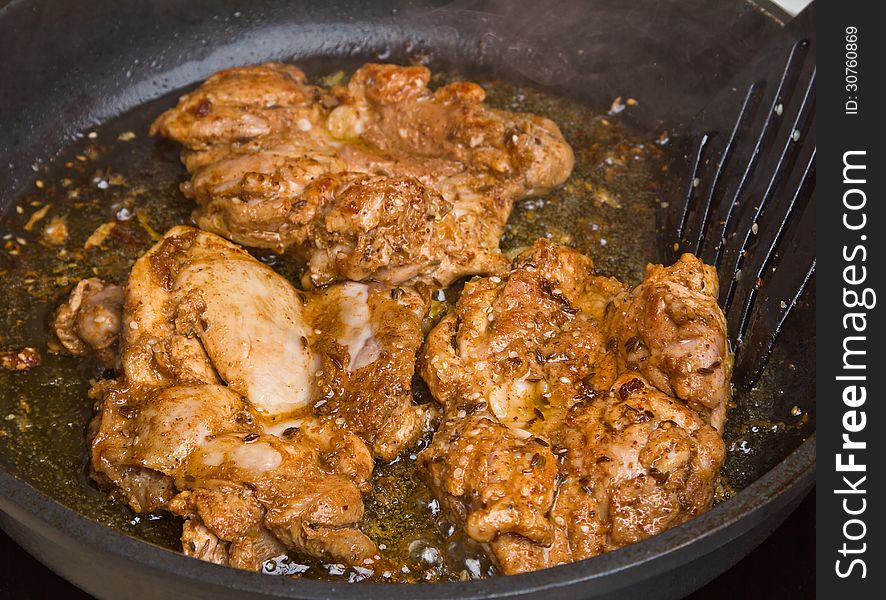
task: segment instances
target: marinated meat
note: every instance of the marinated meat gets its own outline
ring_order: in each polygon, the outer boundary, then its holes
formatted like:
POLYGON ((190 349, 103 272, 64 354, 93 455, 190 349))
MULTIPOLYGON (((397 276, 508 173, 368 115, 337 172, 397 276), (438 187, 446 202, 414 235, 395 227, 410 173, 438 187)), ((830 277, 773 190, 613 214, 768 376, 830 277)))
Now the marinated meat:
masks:
POLYGON ((360 565, 377 557, 376 545, 357 528, 363 513, 361 490, 367 487, 376 456, 390 459, 415 441, 428 421, 428 408, 412 405, 410 389, 425 303, 415 292, 350 282, 305 294, 240 248, 212 234, 177 226, 134 265, 126 287, 121 340, 121 377, 97 383, 91 392, 100 410, 91 426, 93 476, 137 511, 169 510, 186 518, 182 545, 186 554, 253 570, 288 548, 320 559, 360 565))
POLYGON ((533 570, 586 558, 647 538, 696 516, 710 507, 717 477, 725 455, 724 445, 717 431, 708 425, 703 418, 680 401, 666 395, 631 373, 623 373, 600 398, 560 410, 561 423, 539 428, 540 439, 548 440, 553 451, 538 454, 545 460, 556 459, 559 469, 555 501, 547 506, 554 531, 552 544, 545 546, 517 536, 503 535, 492 545, 493 553, 503 572, 510 573, 533 570))
POLYGON ((465 275, 490 272, 507 264, 497 245, 514 201, 548 191, 566 180, 574 163, 572 151, 553 122, 536 116, 493 109, 484 105, 485 92, 474 83, 455 83, 429 90, 430 72, 425 67, 369 64, 356 71, 346 85, 326 89, 308 84, 305 76, 297 67, 271 63, 220 71, 156 120, 151 130, 183 144, 182 160, 193 177, 181 189, 199 205, 194 215, 198 226, 244 244, 282 252, 289 249, 309 262, 308 282, 320 286, 340 279, 381 281, 391 284, 422 281, 444 286, 465 275))
POLYGON ((444 419, 429 448, 419 455, 418 468, 449 514, 474 539, 487 545, 490 555, 504 573, 528 571, 588 557, 648 537, 706 510, 712 502, 715 480, 725 454, 719 431, 729 396, 730 359, 722 315, 714 300, 718 284, 713 269, 687 254, 673 267, 650 266, 643 283, 631 290, 616 280, 594 275, 591 258, 541 239, 498 275, 468 281, 455 309, 430 332, 419 368, 432 393, 444 410, 444 419), (703 362, 705 371, 685 370, 673 361, 675 357, 703 362), (694 381, 696 375, 711 377, 703 386, 694 381))
POLYGON ((64 350, 78 356, 93 355, 106 366, 112 368, 116 365, 118 357, 117 349, 123 305, 124 294, 121 286, 107 283, 97 278, 88 278, 79 282, 72 291, 67 301, 58 308, 53 317, 53 332, 64 350))
POLYGON ((730 397, 731 359, 727 341, 725 317, 717 304, 718 281, 715 270, 689 254, 683 254, 673 266, 649 265, 642 283, 629 294, 620 298, 613 313, 613 332, 618 338, 618 360, 620 370, 638 370, 650 383, 669 395, 683 400, 700 413, 718 430, 722 430, 730 397))

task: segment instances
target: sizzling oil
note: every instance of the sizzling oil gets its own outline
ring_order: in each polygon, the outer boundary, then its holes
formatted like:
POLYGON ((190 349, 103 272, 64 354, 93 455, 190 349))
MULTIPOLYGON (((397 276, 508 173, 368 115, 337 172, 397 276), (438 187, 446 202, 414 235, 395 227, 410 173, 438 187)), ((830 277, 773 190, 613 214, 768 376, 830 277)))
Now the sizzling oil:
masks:
MULTIPOLYGON (((103 372, 94 364, 47 352, 49 315, 77 281, 92 275, 123 284, 133 262, 170 226, 188 222, 192 206, 177 189, 186 175, 174 144, 146 137, 149 121, 175 101, 175 94, 150 102, 82 137, 54 163, 38 171, 31 186, 0 219, 0 277, 3 283, 3 310, 0 314, 0 350, 38 347, 43 364, 26 373, 0 370, 0 462, 11 472, 52 497, 102 524, 170 549, 179 549, 180 521, 165 514, 136 515, 119 503, 109 502, 87 477, 86 426, 93 412, 86 390, 103 372)), ((597 114, 581 104, 508 83, 493 81, 484 83, 491 105, 513 110, 533 112, 556 120, 576 153, 576 167, 568 183, 548 196, 517 203, 502 239, 502 248, 511 254, 540 236, 573 246, 594 258, 599 273, 638 283, 657 242, 655 215, 666 170, 659 132, 632 130, 619 115, 597 114)), ((364 531, 378 543, 384 560, 373 572, 287 558, 269 564, 265 571, 291 576, 380 581, 433 581, 475 578, 494 573, 490 564, 441 514, 437 503, 415 473, 413 460, 427 439, 389 464, 378 464, 365 500, 364 531)), ((729 450, 719 497, 726 498, 773 466, 815 428, 808 415, 815 397, 796 398, 789 393, 814 370, 814 331, 800 330, 806 355, 789 357, 777 351, 758 390, 737 395, 725 435, 729 450)), ((256 255, 296 284, 302 265, 266 253, 256 255)), ((458 293, 451 293, 434 308, 442 312, 458 293)), ((414 389, 418 401, 430 401, 422 384, 414 389)))

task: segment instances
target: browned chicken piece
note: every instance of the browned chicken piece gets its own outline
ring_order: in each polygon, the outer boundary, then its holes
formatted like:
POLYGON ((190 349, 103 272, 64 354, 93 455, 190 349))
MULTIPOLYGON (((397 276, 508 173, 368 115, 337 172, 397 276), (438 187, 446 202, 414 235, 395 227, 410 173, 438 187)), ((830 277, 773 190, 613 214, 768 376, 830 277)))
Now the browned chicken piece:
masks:
POLYGON ((707 424, 701 416, 681 402, 664 394, 630 372, 618 378, 611 389, 600 397, 556 410, 560 423, 539 427, 539 436, 550 443, 559 466, 559 476, 555 501, 546 507, 555 530, 551 545, 537 544, 518 536, 502 535, 492 546, 495 558, 504 573, 524 572, 583 559, 642 540, 679 524, 705 511, 711 506, 716 479, 725 456, 725 448, 719 433, 707 424))
POLYGON ((730 389, 732 358, 728 347, 725 318, 717 303, 718 282, 715 268, 707 265, 691 254, 683 254, 673 266, 649 265, 642 283, 616 303, 613 315, 613 331, 619 341, 619 369, 635 370, 642 374, 650 383, 669 395, 677 397, 705 416, 710 424, 722 431, 731 394, 730 389))
POLYGON ((119 359, 117 350, 123 305, 123 287, 107 283, 97 278, 90 278, 80 281, 72 291, 67 301, 58 308, 53 317, 53 332, 64 350, 71 354, 82 356, 91 354, 98 358, 106 367, 113 368, 119 359))
POLYGON ((288 249, 309 261, 308 281, 317 287, 340 279, 381 281, 395 285, 408 281, 423 281, 445 286, 463 275, 491 272, 506 264, 497 246, 514 200, 545 193, 566 180, 574 163, 572 151, 553 122, 536 116, 487 108, 483 89, 474 83, 453 83, 432 91, 427 88, 431 73, 425 67, 368 64, 354 73, 347 85, 329 89, 308 85, 304 74, 294 66, 272 63, 218 72, 156 120, 151 131, 183 143, 182 159, 193 178, 181 188, 199 204, 194 216, 199 226, 244 244, 282 252, 288 249))
POLYGON ((429 426, 431 406, 413 405, 412 400, 412 382, 417 354, 422 342, 421 323, 427 309, 427 303, 419 294, 409 288, 391 288, 354 282, 346 282, 307 294, 305 318, 312 328, 311 347, 319 367, 314 384, 319 405, 315 404, 317 414, 326 415, 340 422, 366 442, 376 457, 389 462, 415 442, 429 426))
MULTIPOLYGON (((706 510, 711 505, 715 480, 725 453, 719 432, 683 400, 669 396, 623 364, 614 329, 646 306, 641 302, 615 315, 639 296, 616 280, 594 275, 591 259, 565 247, 542 240, 516 258, 510 270, 468 282, 453 312, 443 317, 428 337, 419 368, 433 395, 444 407, 445 419, 429 448, 419 455, 418 468, 452 518, 472 538, 486 545, 492 558, 504 573, 522 572, 586 558, 650 536, 706 510)), ((709 329, 683 329, 690 343, 725 335, 711 319, 709 329)), ((649 268, 665 281, 672 271, 649 268)), ((728 396, 728 378, 720 391, 728 396)))
POLYGON ((460 524, 471 538, 481 543, 491 543, 494 556, 501 537, 512 534, 544 546, 554 542, 554 526, 545 515, 553 502, 556 489, 557 465, 543 441, 501 423, 482 401, 448 411, 429 448, 418 455, 418 468, 453 521, 460 524))
POLYGON ((223 382, 251 400, 257 411, 277 421, 311 403, 319 414, 329 415, 361 436, 379 458, 390 460, 418 439, 427 421, 428 407, 412 406, 411 387, 415 358, 421 343, 421 325, 427 302, 416 291, 350 281, 313 292, 301 292, 240 248, 215 235, 184 227, 176 227, 134 268, 127 287, 127 297, 134 298, 127 308, 122 367, 128 380, 155 386, 174 381, 223 382), (278 371, 280 364, 287 364, 285 376, 278 371))
POLYGON ((377 557, 376 545, 357 528, 363 514, 361 491, 367 487, 376 456, 391 459, 417 439, 428 422, 428 408, 411 404, 410 386, 426 303, 414 292, 361 283, 347 283, 305 294, 240 248, 215 235, 186 227, 175 227, 134 265, 125 291, 121 345, 121 378, 97 383, 91 392, 100 410, 90 427, 93 476, 136 511, 169 510, 186 518, 182 547, 187 554, 242 568, 260 569, 263 561, 288 549, 333 562, 360 565, 377 557))

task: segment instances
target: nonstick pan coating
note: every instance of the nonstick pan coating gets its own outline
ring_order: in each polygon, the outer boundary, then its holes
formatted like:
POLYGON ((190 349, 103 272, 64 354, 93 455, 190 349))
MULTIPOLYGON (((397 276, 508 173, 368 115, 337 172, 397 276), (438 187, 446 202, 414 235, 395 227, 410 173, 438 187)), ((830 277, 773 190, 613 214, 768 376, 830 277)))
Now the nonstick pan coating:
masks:
MULTIPOLYGON (((777 21, 783 16, 744 2, 661 1, 644 3, 563 1, 550 6, 526 0, 507 2, 256 2, 226 5, 211 1, 123 3, 97 0, 87 4, 17 1, 0 8, 0 160, 0 213, 10 210, 15 194, 33 178, 33 167, 49 160, 81 132, 174 89, 188 86, 227 66, 271 60, 293 61, 316 69, 356 66, 367 60, 428 60, 431 66, 529 83, 601 108, 626 90, 636 97, 656 100, 641 104, 631 117, 646 128, 728 129, 738 90, 779 70, 782 52, 802 33, 777 21), (705 123, 693 120, 705 108, 705 123)), ((126 536, 83 517, 6 472, 0 456, 0 524, 17 541, 56 572, 99 597, 169 597, 436 598, 541 597, 555 593, 562 598, 677 597, 699 587, 748 553, 785 518, 814 483, 815 435, 784 454, 773 468, 727 501, 686 524, 642 542, 590 560, 533 573, 461 583, 391 586, 296 580, 264 576, 204 563, 126 536)), ((814 418, 814 388, 796 391, 814 418)), ((808 310, 795 318, 813 319, 808 310)))

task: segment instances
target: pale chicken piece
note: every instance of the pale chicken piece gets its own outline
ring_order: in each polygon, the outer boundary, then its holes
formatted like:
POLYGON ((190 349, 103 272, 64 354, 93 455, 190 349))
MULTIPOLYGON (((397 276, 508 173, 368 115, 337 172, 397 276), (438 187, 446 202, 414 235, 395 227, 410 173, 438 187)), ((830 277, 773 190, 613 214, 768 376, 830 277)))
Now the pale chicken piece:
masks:
POLYGON ((165 508, 176 493, 174 478, 195 448, 209 437, 228 431, 235 415, 246 410, 242 398, 220 385, 194 384, 155 388, 139 387, 122 380, 100 380, 89 393, 97 402, 99 412, 90 424, 91 466, 93 477, 109 487, 109 491, 137 512, 149 512, 165 508))
POLYGON ((536 116, 486 108, 483 88, 473 83, 453 83, 432 92, 427 86, 431 74, 426 68, 368 64, 354 73, 347 85, 328 90, 310 85, 296 67, 272 63, 218 72, 156 120, 151 130, 184 144, 182 159, 193 178, 181 188, 199 204, 194 216, 199 226, 241 243, 282 252, 288 249, 309 261, 308 281, 319 286, 341 279, 382 281, 396 285, 412 279, 445 286, 463 275, 490 272, 506 264, 497 246, 514 201, 548 191, 567 180, 575 158, 554 122, 536 116))
MULTIPOLYGON (((473 539, 485 543, 493 560, 504 573, 522 572, 586 558, 657 533, 709 508, 714 483, 725 452, 717 430, 687 404, 654 388, 619 362, 618 339, 612 332, 615 311, 631 293, 617 280, 595 276, 591 259, 562 246, 541 240, 514 260, 512 269, 468 282, 456 306, 429 334, 421 362, 421 372, 435 398, 444 406, 446 419, 427 450, 419 455, 418 468, 450 515, 473 539)), ((707 339, 726 334, 713 328, 696 334, 707 339)))
POLYGON ((306 337, 309 331, 303 316, 303 297, 284 279, 242 250, 216 236, 206 235, 193 230, 181 232, 175 230, 166 238, 175 248, 179 239, 191 244, 181 252, 165 254, 162 245, 156 255, 160 260, 149 259, 155 269, 164 269, 171 281, 170 294, 175 311, 174 326, 180 335, 195 337, 202 346, 219 377, 234 391, 246 397, 257 412, 270 417, 304 409, 312 398, 311 377, 313 362, 306 337))
POLYGON ((91 425, 93 475, 137 511, 168 509, 189 519, 182 538, 185 553, 245 568, 260 568, 262 561, 288 548, 321 559, 358 565, 377 556, 374 543, 356 528, 363 514, 362 493, 374 468, 373 452, 389 459, 417 440, 428 420, 428 407, 413 406, 409 389, 426 304, 417 293, 370 284, 349 283, 305 294, 240 248, 212 234, 177 226, 134 265, 126 288, 121 349, 122 376, 118 380, 98 382, 91 392, 101 409, 91 425))
POLYGON ((116 365, 118 356, 118 342, 123 304, 123 287, 102 281, 97 278, 88 278, 79 282, 71 292, 68 299, 54 312, 52 327, 53 333, 65 351, 77 356, 93 355, 106 366, 112 368, 116 365))
POLYGON ((329 430, 322 437, 338 441, 326 451, 316 442, 321 436, 291 436, 289 440, 266 441, 261 434, 261 421, 301 411, 310 422, 313 358, 309 353, 300 295, 280 277, 240 249, 218 237, 187 228, 177 228, 134 265, 126 291, 123 346, 123 376, 119 382, 101 384, 102 413, 93 440, 93 470, 116 486, 135 510, 168 509, 198 518, 212 533, 235 549, 253 543, 241 536, 263 536, 259 529, 278 530, 286 546, 315 556, 357 564, 375 555, 374 544, 355 527, 362 511, 359 486, 365 485, 373 466, 371 454, 358 437, 330 422, 316 427, 329 430), (213 489, 222 484, 225 498, 212 503, 213 515, 171 497, 174 493, 194 487, 213 489), (254 522, 233 538, 214 523, 223 523, 240 514, 239 504, 245 494, 261 505, 254 522), (362 467, 336 471, 326 454, 353 456, 362 467), (334 505, 353 506, 336 521, 315 507, 334 505), (207 469, 216 469, 204 485, 207 469), (319 540, 331 536, 328 548, 319 540), (218 448, 207 457, 206 446, 218 448), (281 478, 298 484, 280 485, 281 478))

